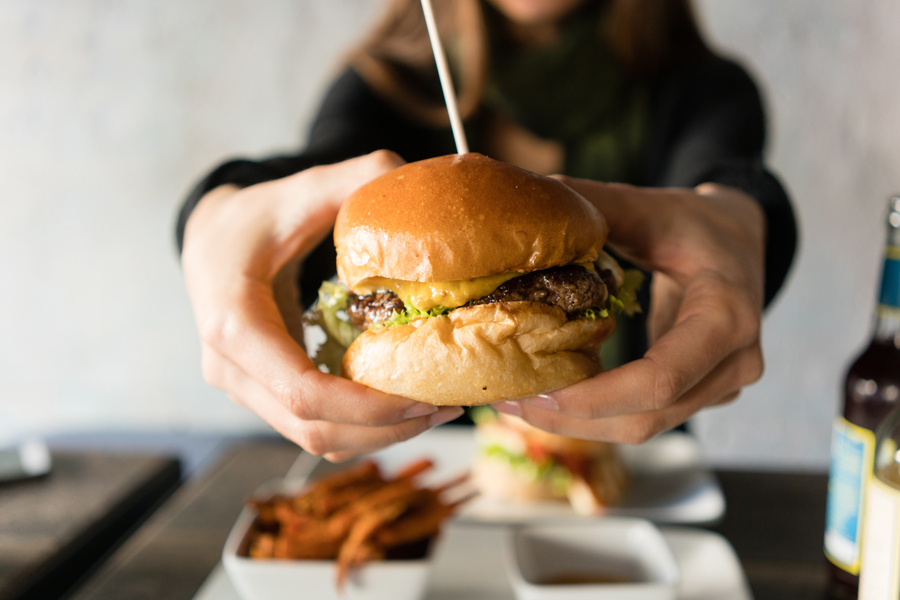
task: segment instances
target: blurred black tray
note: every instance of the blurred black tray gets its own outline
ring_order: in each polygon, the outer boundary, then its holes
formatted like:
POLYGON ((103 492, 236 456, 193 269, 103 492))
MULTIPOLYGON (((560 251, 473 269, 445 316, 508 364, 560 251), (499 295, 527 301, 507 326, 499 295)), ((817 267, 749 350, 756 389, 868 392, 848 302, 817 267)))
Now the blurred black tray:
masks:
POLYGON ((180 480, 180 467, 178 459, 166 456, 131 455, 76 452, 53 453, 53 471, 44 477, 0 485, 0 600, 61 597, 82 579, 88 576, 114 548, 178 487, 180 480))

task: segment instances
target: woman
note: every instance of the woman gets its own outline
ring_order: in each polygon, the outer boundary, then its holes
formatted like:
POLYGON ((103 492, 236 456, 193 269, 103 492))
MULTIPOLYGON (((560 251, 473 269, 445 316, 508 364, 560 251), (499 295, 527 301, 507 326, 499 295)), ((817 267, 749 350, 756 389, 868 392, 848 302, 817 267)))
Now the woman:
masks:
MULTIPOLYGON (((571 436, 637 443, 682 422, 703 407, 730 400, 763 373, 759 336, 761 309, 780 287, 794 254, 795 228, 789 202, 779 183, 760 164, 765 122, 756 86, 739 66, 714 56, 703 43, 686 0, 442 0, 434 3, 451 58, 472 149, 541 173, 565 172, 564 181, 598 206, 611 225, 610 241, 621 255, 653 273, 647 331, 651 344, 642 358, 552 394, 496 405, 499 410, 519 415, 539 427, 571 436), (602 181, 626 182, 640 187, 606 184, 602 181)), ((335 261, 329 233, 341 202, 360 185, 404 162, 454 152, 418 1, 396 0, 328 93, 302 153, 259 161, 233 161, 220 166, 198 185, 183 207, 178 229, 186 280, 203 344, 203 376, 310 452, 338 460, 405 439, 461 414, 458 408, 438 408, 383 394, 316 370, 299 345, 298 273, 304 304, 312 300, 321 280, 332 275, 335 261)))

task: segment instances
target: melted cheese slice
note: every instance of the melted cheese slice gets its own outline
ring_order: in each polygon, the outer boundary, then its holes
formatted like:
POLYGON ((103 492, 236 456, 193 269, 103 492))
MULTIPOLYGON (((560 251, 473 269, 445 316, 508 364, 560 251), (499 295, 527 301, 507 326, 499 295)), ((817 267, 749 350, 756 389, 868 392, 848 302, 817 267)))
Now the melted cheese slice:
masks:
MULTIPOLYGON (((418 282, 376 277, 365 278, 354 288, 354 292, 365 295, 381 290, 389 290, 397 294, 406 305, 410 305, 420 310, 427 310, 440 306, 451 309, 462 306, 471 300, 486 296, 508 281, 526 273, 511 272, 467 280, 438 282, 418 282)), ((593 263, 578 263, 588 270, 594 271, 593 263)))
POLYGON ((462 306, 470 300, 488 295, 505 282, 524 273, 512 272, 466 280, 442 282, 416 282, 376 277, 366 278, 355 287, 354 291, 363 295, 386 289, 395 293, 403 300, 404 304, 410 305, 420 310, 427 310, 440 306, 453 309, 462 306))

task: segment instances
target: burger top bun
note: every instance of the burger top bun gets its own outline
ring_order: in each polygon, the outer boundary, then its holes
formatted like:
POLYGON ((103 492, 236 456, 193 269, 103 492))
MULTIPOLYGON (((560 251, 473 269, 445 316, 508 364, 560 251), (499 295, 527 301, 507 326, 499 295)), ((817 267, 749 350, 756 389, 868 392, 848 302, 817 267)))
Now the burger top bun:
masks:
POLYGON ((341 206, 334 232, 339 278, 352 288, 368 276, 411 281, 457 281, 510 272, 527 272, 575 262, 594 261, 607 238, 608 226, 599 211, 584 198, 557 180, 541 176, 476 153, 451 155, 406 164, 374 180, 359 189, 341 206))

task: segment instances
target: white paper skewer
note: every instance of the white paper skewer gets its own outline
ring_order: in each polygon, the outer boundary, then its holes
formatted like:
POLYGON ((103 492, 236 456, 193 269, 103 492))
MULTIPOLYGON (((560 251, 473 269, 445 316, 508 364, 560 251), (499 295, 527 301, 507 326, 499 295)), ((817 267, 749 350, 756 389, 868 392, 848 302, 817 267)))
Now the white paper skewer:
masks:
POLYGON ((469 152, 467 141, 457 105, 456 96, 442 44, 439 38, 434 16, 431 0, 421 0, 424 14, 443 92, 453 134, 458 154, 465 154, 469 152))

